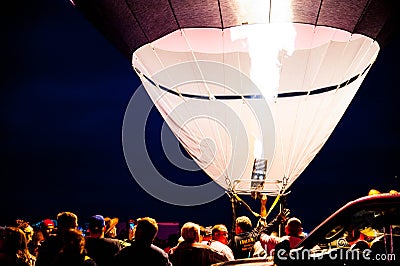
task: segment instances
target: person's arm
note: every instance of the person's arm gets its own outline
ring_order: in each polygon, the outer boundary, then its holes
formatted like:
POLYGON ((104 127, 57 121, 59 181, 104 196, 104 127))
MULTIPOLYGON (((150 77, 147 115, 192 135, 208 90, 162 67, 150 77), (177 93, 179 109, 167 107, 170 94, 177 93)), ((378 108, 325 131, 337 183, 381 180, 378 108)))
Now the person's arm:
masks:
POLYGON ((286 220, 286 216, 290 213, 289 209, 283 209, 274 219, 267 224, 265 219, 261 218, 260 219, 257 226, 253 231, 254 231, 254 235, 257 236, 257 240, 261 234, 270 234, 275 230, 278 228, 279 224, 284 223, 286 220))
POLYGON ((267 226, 267 221, 266 223, 267 215, 266 203, 267 201, 267 195, 265 195, 263 194, 260 200, 261 205, 260 208, 260 217, 257 224, 256 229, 254 229, 254 230, 257 234, 259 230, 266 226, 267 226))
POLYGON ((261 200, 260 199, 261 204, 260 213, 261 218, 265 218, 266 220, 267 214, 266 205, 267 199, 267 195, 264 195, 263 193, 261 200))

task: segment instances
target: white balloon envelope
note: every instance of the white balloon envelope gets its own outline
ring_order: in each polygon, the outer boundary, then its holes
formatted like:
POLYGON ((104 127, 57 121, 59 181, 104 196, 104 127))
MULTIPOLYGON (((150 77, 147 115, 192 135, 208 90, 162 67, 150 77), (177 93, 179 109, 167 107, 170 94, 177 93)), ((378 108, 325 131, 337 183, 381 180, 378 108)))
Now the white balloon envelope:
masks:
POLYGON ((184 147, 197 163, 210 177, 227 190, 233 189, 239 193, 248 193, 255 189, 267 194, 278 194, 285 183, 288 188, 304 170, 324 144, 347 108, 379 52, 379 45, 370 38, 327 27, 289 23, 244 25, 226 29, 194 28, 178 30, 138 49, 133 56, 133 65, 148 93, 171 129, 184 147), (256 188, 252 179, 255 159, 266 160, 265 176, 261 176, 262 184, 256 188))
POLYGON ((355 95, 380 51, 381 46, 390 34, 393 24, 395 1, 259 1, 253 0, 199 1, 87 1, 75 0, 76 4, 93 23, 126 55, 131 58, 133 67, 155 105, 181 144, 200 167, 216 182, 226 190, 246 194, 256 191, 270 195, 277 195, 287 189, 301 174, 324 145, 355 95))

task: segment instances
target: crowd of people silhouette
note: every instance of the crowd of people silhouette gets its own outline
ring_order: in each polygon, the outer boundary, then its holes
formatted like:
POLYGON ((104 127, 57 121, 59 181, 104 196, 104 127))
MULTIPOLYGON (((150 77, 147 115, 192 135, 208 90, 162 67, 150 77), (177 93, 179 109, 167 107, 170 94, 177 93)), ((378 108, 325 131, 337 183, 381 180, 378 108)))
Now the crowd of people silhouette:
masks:
MULTIPOLYGON (((135 262, 144 260, 150 265, 206 265, 239 259, 271 255, 270 251, 273 244, 279 243, 280 239, 276 234, 278 226, 286 222, 288 211, 281 212, 270 223, 266 223, 265 198, 261 203, 261 216, 254 229, 250 217, 242 216, 236 218, 234 224, 235 232, 229 232, 225 224, 203 225, 190 221, 183 224, 178 232, 170 234, 166 240, 157 237, 159 227, 157 221, 151 217, 143 217, 126 221, 121 221, 116 217, 105 217, 99 214, 89 217, 85 225, 79 224, 77 215, 67 211, 58 213, 55 219, 46 218, 37 223, 18 219, 7 225, 0 227, 0 265, 40 266, 89 265, 93 266, 124 265, 130 265, 135 262)), ((297 226, 301 227, 301 222, 296 218, 297 226)), ((301 237, 301 229, 296 236, 301 237)))

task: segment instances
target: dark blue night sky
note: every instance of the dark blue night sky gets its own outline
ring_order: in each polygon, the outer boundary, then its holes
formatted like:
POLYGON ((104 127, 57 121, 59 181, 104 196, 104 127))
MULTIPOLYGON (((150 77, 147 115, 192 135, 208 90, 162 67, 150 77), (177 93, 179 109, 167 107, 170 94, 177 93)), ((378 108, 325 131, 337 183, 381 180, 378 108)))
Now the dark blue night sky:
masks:
MULTIPOLYGON (((1 14, 2 36, 1 40, 2 62, 0 119, 1 131, 1 206, 0 225, 20 217, 35 222, 43 218, 54 218, 59 211, 74 211, 82 221, 97 213, 123 219, 151 216, 160 221, 176 221, 182 223, 190 220, 206 225, 220 223, 231 224, 231 207, 227 196, 201 206, 189 207, 174 206, 157 200, 141 189, 133 179, 125 162, 122 145, 121 134, 124 113, 131 96, 140 83, 129 62, 67 1, 27 1, 22 5, 16 0, 1 14)), ((292 210, 292 214, 301 218, 307 232, 339 207, 348 201, 367 194, 370 188, 386 191, 394 188, 399 189, 400 159, 400 116, 398 70, 400 39, 398 35, 383 50, 347 111, 327 143, 292 187, 287 206, 292 210)), ((149 135, 148 146, 161 171, 171 175, 171 179, 186 176, 195 184, 210 181, 202 172, 185 172, 170 165, 159 149, 159 132, 162 120, 155 109, 151 116, 152 124, 148 126, 149 135)), ((243 197, 258 212, 259 203, 249 197, 243 197)), ((240 214, 251 215, 243 208, 239 208, 240 214)), ((274 200, 268 199, 267 209, 274 200)))

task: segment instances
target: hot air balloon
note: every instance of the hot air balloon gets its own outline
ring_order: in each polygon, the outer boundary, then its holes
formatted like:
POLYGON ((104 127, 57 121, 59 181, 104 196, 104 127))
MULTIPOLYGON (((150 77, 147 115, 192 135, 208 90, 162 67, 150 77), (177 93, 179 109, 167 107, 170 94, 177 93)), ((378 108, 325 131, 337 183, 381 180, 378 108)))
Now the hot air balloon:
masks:
POLYGON ((270 1, 252 0, 171 0, 167 1, 141 0, 74 0, 73 4, 131 61, 134 70, 140 78, 148 94, 178 140, 195 162, 224 190, 242 194, 257 192, 273 196, 280 195, 290 187, 322 148, 345 112, 385 43, 393 33, 397 1, 381 0, 340 1, 326 0, 274 0, 270 1))

